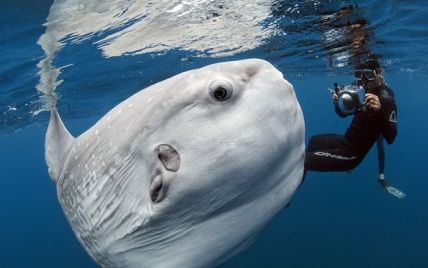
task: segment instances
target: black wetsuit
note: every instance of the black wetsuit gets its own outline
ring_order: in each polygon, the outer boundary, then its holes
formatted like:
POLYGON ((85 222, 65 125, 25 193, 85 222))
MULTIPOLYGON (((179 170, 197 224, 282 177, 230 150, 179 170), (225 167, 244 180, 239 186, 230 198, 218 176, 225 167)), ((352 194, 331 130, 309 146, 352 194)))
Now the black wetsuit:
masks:
MULTIPOLYGON (((306 170, 322 171, 346 171, 354 169, 363 159, 373 145, 382 134, 388 144, 392 144, 397 134, 396 114, 397 114, 393 91, 385 85, 383 85, 376 89, 374 94, 378 95, 382 108, 378 111, 373 111, 369 110, 356 112, 351 124, 344 135, 330 134, 314 135, 310 140, 306 150, 305 167, 306 170)), ((342 117, 346 116, 339 111, 336 106, 336 112, 342 117)))

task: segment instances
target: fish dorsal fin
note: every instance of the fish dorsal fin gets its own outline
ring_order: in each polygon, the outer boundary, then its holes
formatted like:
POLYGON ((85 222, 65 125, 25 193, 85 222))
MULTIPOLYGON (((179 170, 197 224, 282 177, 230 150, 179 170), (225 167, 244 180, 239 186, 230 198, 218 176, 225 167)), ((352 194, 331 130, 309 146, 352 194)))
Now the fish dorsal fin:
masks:
POLYGON ((45 157, 48 167, 48 171, 50 176, 52 180, 56 183, 60 174, 61 169, 66 159, 67 153, 71 146, 74 140, 74 138, 68 131, 64 125, 55 107, 51 111, 51 115, 49 124, 46 135, 45 142, 45 157))

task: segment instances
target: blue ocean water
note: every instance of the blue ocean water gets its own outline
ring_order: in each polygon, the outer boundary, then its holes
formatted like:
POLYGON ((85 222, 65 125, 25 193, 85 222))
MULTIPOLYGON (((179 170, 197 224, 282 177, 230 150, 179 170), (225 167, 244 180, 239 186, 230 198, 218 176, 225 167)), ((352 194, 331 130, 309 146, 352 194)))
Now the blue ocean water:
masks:
MULTIPOLYGON (((386 148, 386 176, 408 195, 401 201, 387 194, 376 182, 377 168, 376 151, 372 150, 360 166, 350 173, 308 173, 305 183, 296 194, 290 206, 282 211, 248 250, 226 263, 221 267, 428 267, 428 231, 428 212, 426 151, 428 147, 427 130, 428 114, 425 109, 428 102, 427 80, 428 74, 427 45, 428 5, 423 1, 374 0, 356 1, 263 1, 254 18, 267 16, 258 23, 262 28, 245 28, 249 23, 245 19, 239 33, 261 31, 239 46, 229 49, 222 46, 232 37, 221 31, 212 37, 206 32, 194 39, 180 39, 175 46, 170 45, 156 51, 155 40, 146 47, 133 47, 127 43, 113 49, 111 35, 138 24, 140 17, 136 16, 112 26, 98 17, 88 25, 72 24, 83 20, 89 7, 83 1, 14 1, 2 0, 0 12, 0 137, 0 267, 96 267, 74 236, 58 203, 54 186, 49 177, 44 159, 44 137, 48 120, 43 94, 35 88, 55 88, 59 110, 67 127, 75 135, 82 133, 119 102, 141 89, 180 72, 216 62, 253 57, 266 59, 280 69, 294 86, 306 120, 306 138, 319 133, 343 133, 351 121, 337 117, 334 112, 327 89, 334 82, 347 83, 352 81, 352 70, 349 64, 353 50, 342 37, 340 25, 328 21, 336 11, 351 5, 359 7, 346 20, 367 19, 364 48, 378 55, 385 72, 385 79, 395 92, 398 109, 399 134, 394 144, 386 148), (53 4, 63 2, 71 4, 63 7, 80 13, 64 23, 53 15, 53 4), (58 68, 59 72, 52 85, 40 83, 43 70, 46 74, 58 68), (51 26, 62 39, 40 44, 40 37, 49 32, 51 26), (37 66, 50 52, 54 57, 46 70, 37 66), (70 23, 74 29, 66 29, 70 23), (206 41, 202 47, 200 40, 206 41)), ((227 19, 218 9, 202 17, 218 16, 227 19)), ((225 1, 205 1, 210 9, 213 4, 225 1)), ((160 30, 153 26, 147 36, 160 30)))

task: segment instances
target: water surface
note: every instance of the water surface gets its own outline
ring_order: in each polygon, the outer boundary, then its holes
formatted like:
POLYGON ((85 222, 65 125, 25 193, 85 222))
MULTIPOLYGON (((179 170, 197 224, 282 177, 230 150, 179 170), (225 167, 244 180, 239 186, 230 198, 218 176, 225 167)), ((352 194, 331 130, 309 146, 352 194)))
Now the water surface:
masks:
POLYGON ((428 146, 426 137, 428 117, 425 107, 428 102, 426 81, 428 77, 427 41, 428 5, 423 1, 374 0, 356 1, 255 1, 250 4, 246 1, 119 1, 79 1, 13 1, 5 0, 0 11, 0 167, 2 171, 0 178, 0 267, 96 267, 75 238, 57 202, 54 187, 48 176, 43 153, 44 134, 47 126, 49 105, 56 104, 67 126, 74 135, 79 135, 119 102, 147 86, 181 72, 216 62, 254 57, 266 59, 280 69, 294 86, 305 116, 307 138, 318 133, 343 133, 350 120, 338 118, 334 113, 327 88, 334 82, 347 83, 352 81, 353 63, 366 53, 377 54, 385 71, 385 78, 395 93, 398 106, 399 133, 395 143, 387 148, 386 176, 409 195, 401 201, 389 196, 376 183, 377 162, 375 151, 371 152, 360 166, 351 173, 309 173, 304 185, 297 193, 290 207, 284 210, 248 250, 221 267, 428 267, 426 252, 428 248, 428 201, 425 193, 427 168, 425 151, 428 146), (364 31, 351 31, 351 35, 363 35, 363 43, 349 41, 349 26, 364 20, 364 31))

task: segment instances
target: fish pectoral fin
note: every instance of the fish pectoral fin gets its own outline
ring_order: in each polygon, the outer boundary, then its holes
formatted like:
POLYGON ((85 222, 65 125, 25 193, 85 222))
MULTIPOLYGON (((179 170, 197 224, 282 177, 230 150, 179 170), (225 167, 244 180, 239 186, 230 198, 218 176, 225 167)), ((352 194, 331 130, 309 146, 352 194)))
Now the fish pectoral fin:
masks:
POLYGON ((157 169, 155 174, 151 182, 149 193, 152 202, 157 203, 161 202, 165 197, 167 195, 168 187, 172 174, 176 173, 180 167, 180 156, 178 152, 171 145, 165 144, 160 144, 155 147, 155 152, 162 165, 162 166, 157 169))
POLYGON ((45 139, 45 159, 47 163, 48 167, 48 171, 51 178, 55 183, 58 179, 62 165, 64 164, 65 158, 69 149, 74 141, 74 137, 70 134, 64 125, 55 107, 51 111, 51 115, 45 139))

